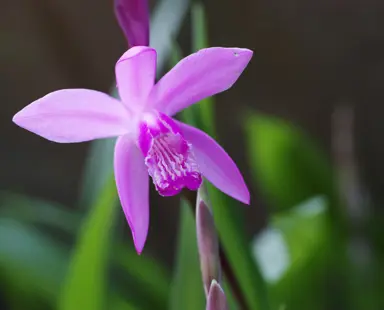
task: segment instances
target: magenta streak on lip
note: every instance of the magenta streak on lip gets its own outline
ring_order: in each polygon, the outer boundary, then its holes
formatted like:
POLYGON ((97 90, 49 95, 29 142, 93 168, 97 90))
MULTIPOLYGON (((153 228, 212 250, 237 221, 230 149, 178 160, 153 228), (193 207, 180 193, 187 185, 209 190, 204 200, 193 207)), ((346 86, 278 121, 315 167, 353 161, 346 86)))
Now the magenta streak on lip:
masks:
POLYGON ((147 121, 142 122, 139 127, 139 146, 145 157, 145 163, 152 178, 158 192, 163 196, 172 196, 178 193, 185 187, 191 190, 197 190, 201 184, 202 178, 192 150, 191 144, 186 141, 182 135, 176 123, 169 117, 161 113, 148 115, 147 121))

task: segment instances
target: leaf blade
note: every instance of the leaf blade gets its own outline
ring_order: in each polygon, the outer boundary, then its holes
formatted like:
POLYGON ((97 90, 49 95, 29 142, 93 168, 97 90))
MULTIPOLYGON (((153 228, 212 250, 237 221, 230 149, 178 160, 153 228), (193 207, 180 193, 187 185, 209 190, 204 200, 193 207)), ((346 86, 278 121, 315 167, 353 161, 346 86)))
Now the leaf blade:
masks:
POLYGON ((203 284, 200 271, 195 228, 195 223, 191 208, 185 200, 182 200, 180 208, 180 218, 179 239, 177 245, 176 267, 172 284, 170 299, 170 310, 177 310, 181 309, 186 310, 204 309, 205 305, 205 298, 203 288, 203 284))
POLYGON ((111 178, 101 193, 99 198, 95 205, 90 211, 80 231, 77 243, 71 259, 69 268, 58 303, 58 310, 71 310, 76 309, 91 310, 104 309, 107 292, 106 268, 108 263, 109 241, 117 209, 117 196, 115 184, 113 178, 111 178))

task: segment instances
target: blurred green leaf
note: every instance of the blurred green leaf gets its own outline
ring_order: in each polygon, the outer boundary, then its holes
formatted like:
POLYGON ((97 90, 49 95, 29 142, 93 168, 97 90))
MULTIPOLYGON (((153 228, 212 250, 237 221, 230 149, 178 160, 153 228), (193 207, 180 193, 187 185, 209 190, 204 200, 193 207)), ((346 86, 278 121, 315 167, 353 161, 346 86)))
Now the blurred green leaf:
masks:
POLYGON ((248 137, 248 146, 250 163, 253 169, 253 175, 263 193, 271 205, 281 209, 286 209, 296 205, 308 198, 318 195, 325 195, 329 198, 333 195, 332 176, 331 166, 324 154, 312 141, 299 130, 279 119, 257 113, 252 113, 247 118, 245 129, 248 137))
MULTIPOLYGON (((91 142, 83 173, 83 178, 82 187, 79 205, 81 208, 85 209, 94 204, 100 191, 101 191, 108 179, 113 173, 113 156, 114 152, 115 138, 110 138, 108 139, 104 139, 91 142)), ((116 90, 112 91, 112 96, 116 98, 118 97, 116 90)))
POLYGON ((90 310, 105 309, 106 296, 108 285, 108 281, 106 276, 108 263, 108 254, 110 250, 110 240, 111 232, 117 211, 117 195, 114 178, 111 178, 101 193, 97 203, 90 209, 89 214, 82 226, 74 252, 72 256, 68 273, 62 289, 58 307, 59 310, 71 310, 75 309, 90 310))
POLYGON ((110 304, 110 309, 108 306, 108 309, 115 310, 138 310, 141 308, 138 308, 133 305, 128 301, 124 299, 116 294, 114 294, 111 299, 110 304))
MULTIPOLYGON (((166 270, 157 262, 150 258, 143 256, 138 256, 134 250, 124 245, 120 245, 114 248, 113 262, 119 269, 125 272, 121 274, 133 284, 129 294, 130 299, 134 299, 132 294, 144 289, 147 295, 147 305, 156 305, 163 308, 167 305, 170 286, 170 277, 166 270)), ((69 210, 58 204, 35 198, 7 192, 0 192, 0 216, 15 219, 33 225, 41 225, 53 228, 59 228, 67 233, 74 234, 77 232, 80 225, 80 214, 75 213, 75 210, 69 210)), ((136 304, 141 305, 139 298, 136 304)))
MULTIPOLYGON (((207 29, 205 12, 203 4, 199 1, 195 1, 192 5, 191 9, 192 19, 192 45, 194 52, 209 46, 208 39, 208 29, 207 29)), ((214 101, 213 97, 209 97, 199 102, 198 104, 199 122, 201 123, 200 128, 204 128, 204 131, 213 137, 216 137, 215 130, 214 105, 214 101)))
POLYGON ((252 256, 244 228, 244 221, 242 217, 241 206, 230 198, 219 191, 210 184, 207 184, 209 195, 213 208, 215 221, 224 250, 239 282, 241 288, 245 295, 247 303, 250 309, 269 309, 269 304, 266 286, 258 266, 252 256))
MULTIPOLYGON (((269 309, 267 292, 266 287, 259 270, 252 257, 250 249, 246 235, 243 229, 244 225, 242 220, 240 207, 238 203, 223 194, 206 181, 207 188, 209 193, 209 197, 212 203, 215 221, 224 250, 233 269, 243 291, 250 309, 269 309)), ((201 102, 190 107, 186 110, 194 109, 193 118, 193 123, 182 113, 182 120, 198 127, 215 138, 215 126, 213 98, 207 98, 201 102)), ((193 48, 196 50, 207 46, 207 31, 205 21, 204 6, 199 2, 195 2, 192 8, 193 48)))
POLYGON ((205 13, 204 6, 201 1, 197 0, 198 1, 194 1, 191 7, 192 29, 192 47, 195 52, 200 49, 205 48, 209 46, 208 41, 208 29, 206 23, 206 17, 205 13))
POLYGON ((201 276, 197 246, 195 223, 194 216, 191 209, 187 201, 183 200, 181 203, 178 239, 177 248, 176 265, 171 289, 170 310, 188 310, 205 309, 205 299, 202 280, 201 276))
MULTIPOLYGON (((170 306, 170 310, 189 309, 205 309, 205 298, 198 254, 196 235, 195 220, 188 202, 183 199, 181 205, 179 227, 179 237, 177 247, 176 267, 174 270, 174 276, 171 289, 170 306)), ((183 121, 193 126, 199 127, 198 121, 200 120, 198 107, 192 105, 180 113, 180 116, 183 121)), ((173 46, 170 61, 171 67, 175 66, 182 58, 182 51, 177 43, 173 41, 173 46)))
POLYGON ((146 256, 139 256, 134 250, 129 248, 125 245, 121 245, 116 248, 115 249, 113 258, 115 263, 125 270, 137 288, 143 288, 148 298, 152 300, 156 308, 166 308, 168 300, 171 283, 170 275, 168 273, 161 264, 153 259, 146 256))
POLYGON ((32 300, 40 299, 53 306, 58 294, 59 289, 67 267, 67 260, 68 254, 64 248, 39 232, 35 229, 11 219, 0 219, 0 271, 1 285, 5 285, 5 289, 9 291, 7 295, 11 304, 17 303, 19 307, 31 309, 31 304, 32 300))
POLYGON ((265 277, 269 282, 272 307, 276 308, 283 305, 288 309, 322 309, 327 308, 323 301, 324 297, 323 292, 325 291, 323 285, 326 266, 326 262, 330 255, 330 233, 327 213, 328 201, 323 195, 309 199, 296 207, 273 216, 270 226, 254 239, 253 246, 254 254, 260 265, 265 277))
POLYGON ((19 221, 27 222, 27 223, 40 225, 41 224, 56 228, 62 229, 64 231, 72 234, 76 233, 80 222, 80 215, 74 210, 70 210, 59 204, 36 198, 4 191, 0 191, 0 216, 13 218, 19 221))
POLYGON ((227 298, 228 306, 229 304, 229 309, 234 310, 238 310, 239 308, 237 304, 237 302, 230 288, 230 286, 227 280, 224 278, 222 282, 224 282, 223 283, 222 287, 224 291, 227 298))
MULTIPOLYGON (((189 124, 193 126, 197 126, 198 124, 196 123, 197 117, 196 113, 197 113, 196 109, 193 105, 185 109, 180 112, 181 117, 184 122, 189 124)), ((173 46, 170 57, 170 65, 171 69, 173 67, 183 58, 181 49, 179 45, 178 45, 176 41, 172 42, 172 46, 173 46)))

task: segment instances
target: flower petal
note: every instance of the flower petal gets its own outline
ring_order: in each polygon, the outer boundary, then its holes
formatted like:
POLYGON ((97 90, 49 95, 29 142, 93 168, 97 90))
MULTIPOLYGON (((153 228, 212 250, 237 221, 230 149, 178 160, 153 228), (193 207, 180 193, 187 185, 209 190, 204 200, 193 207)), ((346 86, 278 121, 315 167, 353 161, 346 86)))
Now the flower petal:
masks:
POLYGON ((147 97, 154 85, 156 72, 156 59, 157 57, 156 50, 152 48, 143 46, 136 46, 125 52, 116 64, 116 75, 118 91, 123 102, 133 108, 141 108, 146 101, 147 97))
POLYGON ((115 8, 115 13, 119 23, 131 47, 136 46, 149 46, 149 15, 148 4, 147 0, 114 0, 115 8))
POLYGON ((139 254, 142 252, 147 236, 149 224, 149 176, 144 162, 144 158, 141 152, 134 143, 133 137, 127 135, 118 138, 115 148, 114 163, 115 178, 120 201, 125 215, 132 232, 134 242, 136 250, 139 254))
POLYGON ((246 204, 250 204, 250 194, 242 176, 236 165, 233 161, 220 145, 212 138, 205 133, 196 128, 190 126, 180 122, 177 122, 186 140, 192 144, 192 150, 194 153, 201 173, 215 186, 223 192, 232 197, 246 204))
POLYGON ((253 52, 247 49, 214 47, 201 50, 183 59, 154 86, 149 98, 151 106, 158 110, 171 116, 192 104, 197 102, 205 98, 224 91, 230 88, 236 81, 246 67, 252 56, 253 52))
POLYGON ((53 92, 35 101, 20 111, 13 117, 13 121, 21 127, 54 142, 69 143, 87 141, 99 138, 111 137, 126 134, 129 130, 129 113, 119 101, 103 93, 96 91, 84 89, 66 89, 53 92))

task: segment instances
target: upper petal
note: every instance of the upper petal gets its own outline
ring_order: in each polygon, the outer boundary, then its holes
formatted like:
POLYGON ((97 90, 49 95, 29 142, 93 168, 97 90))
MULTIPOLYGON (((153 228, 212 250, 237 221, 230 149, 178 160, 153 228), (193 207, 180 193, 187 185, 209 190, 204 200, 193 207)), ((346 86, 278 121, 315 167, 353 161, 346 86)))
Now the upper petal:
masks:
POLYGON ((114 0, 115 8, 115 13, 119 23, 131 47, 136 46, 149 46, 149 13, 147 0, 114 0))
POLYGON ((139 254, 142 252, 147 236, 149 224, 149 176, 144 162, 144 158, 141 152, 135 144, 133 138, 127 135, 118 138, 115 148, 114 163, 115 178, 120 201, 125 215, 132 232, 133 237, 136 250, 139 254))
POLYGON ((246 67, 252 56, 253 52, 247 49, 214 47, 201 50, 183 59, 155 85, 150 95, 150 104, 159 111, 169 115, 173 115, 188 106, 205 98, 229 89, 236 81, 246 67))
POLYGON ((233 161, 220 145, 212 138, 202 131, 198 129, 180 122, 177 122, 184 135, 185 139, 189 141, 192 145, 192 149, 194 153, 201 172, 211 183, 223 192, 232 197, 246 204, 250 204, 250 195, 248 189, 240 172, 236 165, 233 161))
POLYGON ((145 102, 154 84, 156 72, 156 59, 157 57, 156 50, 152 48, 143 46, 136 46, 125 52, 116 64, 116 75, 117 85, 121 100, 130 107, 134 109, 142 106, 145 102))
POLYGON ((129 130, 129 113, 119 101, 103 93, 96 91, 84 89, 66 89, 53 92, 35 101, 20 111, 13 117, 13 121, 21 127, 54 142, 66 143, 87 141, 99 138, 111 137, 126 134, 129 130))

